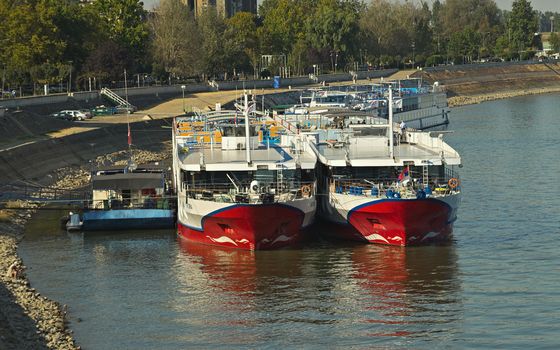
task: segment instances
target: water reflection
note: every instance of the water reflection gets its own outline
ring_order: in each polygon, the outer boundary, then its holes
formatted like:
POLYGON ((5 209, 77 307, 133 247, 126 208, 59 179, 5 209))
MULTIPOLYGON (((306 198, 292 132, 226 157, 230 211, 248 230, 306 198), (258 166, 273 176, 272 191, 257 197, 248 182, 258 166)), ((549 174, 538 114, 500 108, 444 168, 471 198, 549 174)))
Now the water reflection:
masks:
MULTIPOLYGON (((358 337, 399 336, 403 337, 425 336, 426 331, 442 331, 461 318, 460 285, 457 275, 457 258, 454 245, 404 248, 369 245, 345 245, 321 244, 312 248, 253 252, 219 248, 186 242, 179 239, 182 264, 181 270, 189 272, 183 275, 187 288, 201 290, 219 300, 226 311, 221 314, 225 317, 216 321, 216 325, 254 326, 265 323, 284 324, 299 324, 302 329, 312 329, 321 325, 336 324, 337 329, 329 332, 329 336, 345 339, 353 334, 358 337)), ((207 313, 212 307, 210 302, 204 306, 207 313)))
POLYGON ((272 282, 284 279, 296 280, 303 276, 302 272, 303 260, 302 249, 289 249, 274 251, 252 251, 215 247, 189 242, 179 238, 177 242, 184 257, 191 264, 196 265, 205 277, 207 285, 220 291, 247 296, 254 296, 274 291, 279 292, 281 288, 272 282))
POLYGON ((427 325, 434 327, 438 324, 445 324, 456 321, 460 318, 462 306, 459 295, 460 285, 457 275, 457 257, 454 244, 442 246, 408 247, 410 248, 378 246, 371 245, 357 246, 352 250, 352 261, 354 268, 353 278, 360 287, 366 312, 363 319, 365 323, 372 325, 371 336, 423 336, 427 325))

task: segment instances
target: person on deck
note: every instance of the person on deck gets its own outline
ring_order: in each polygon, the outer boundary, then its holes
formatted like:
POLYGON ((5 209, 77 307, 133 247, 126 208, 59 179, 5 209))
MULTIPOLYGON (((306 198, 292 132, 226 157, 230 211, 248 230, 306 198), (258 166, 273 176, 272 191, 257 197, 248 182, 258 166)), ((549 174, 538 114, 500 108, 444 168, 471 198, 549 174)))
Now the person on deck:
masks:
POLYGON ((399 126, 400 128, 401 141, 405 141, 406 125, 407 124, 403 121, 402 120, 399 126))

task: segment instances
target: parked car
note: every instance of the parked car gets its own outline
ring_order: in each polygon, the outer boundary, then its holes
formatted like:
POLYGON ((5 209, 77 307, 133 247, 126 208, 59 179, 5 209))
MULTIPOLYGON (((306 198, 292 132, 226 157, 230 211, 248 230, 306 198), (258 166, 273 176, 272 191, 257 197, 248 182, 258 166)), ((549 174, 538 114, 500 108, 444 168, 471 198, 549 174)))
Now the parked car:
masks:
POLYGON ((93 115, 97 116, 98 115, 112 115, 117 113, 117 111, 116 107, 107 107, 103 105, 95 107, 92 111, 93 115))
POLYGON ((71 119, 75 121, 81 121, 92 118, 91 117, 91 113, 89 116, 87 115, 83 112, 79 110, 64 110, 59 113, 65 113, 71 116, 71 119))
POLYGON ((92 112, 90 111, 92 110, 86 109, 80 109, 79 111, 85 114, 87 118, 87 119, 91 119, 93 116, 92 112))
POLYGON ((69 114, 64 111, 60 111, 60 112, 53 113, 49 115, 50 117, 58 119, 69 120, 73 120, 73 116, 69 114))

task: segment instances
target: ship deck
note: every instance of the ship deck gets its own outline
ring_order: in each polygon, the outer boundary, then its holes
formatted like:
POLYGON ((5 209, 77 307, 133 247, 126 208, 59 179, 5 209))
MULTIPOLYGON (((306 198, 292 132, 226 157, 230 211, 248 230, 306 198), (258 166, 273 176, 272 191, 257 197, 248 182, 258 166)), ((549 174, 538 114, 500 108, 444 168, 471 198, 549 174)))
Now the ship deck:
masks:
MULTIPOLYGON (((394 159, 390 157, 390 151, 389 147, 385 145, 381 146, 375 143, 360 143, 337 147, 328 143, 319 143, 316 147, 321 162, 328 165, 335 166, 391 166, 404 165, 404 162, 413 162, 418 165, 425 164, 442 165, 442 149, 438 147, 429 148, 418 144, 404 143, 394 145, 394 159)), ((460 164, 460 158, 456 153, 444 151, 445 164, 460 164)))
POLYGON ((290 152, 288 148, 274 145, 269 147, 262 145, 250 151, 251 157, 251 165, 247 161, 246 150, 221 150, 219 143, 212 149, 209 147, 190 149, 188 153, 179 152, 179 159, 181 163, 181 169, 200 171, 200 165, 203 160, 206 171, 235 170, 254 170, 266 166, 271 170, 275 169, 281 164, 283 169, 295 169, 299 164, 302 169, 314 169, 317 158, 310 152, 302 152, 298 154, 290 152))

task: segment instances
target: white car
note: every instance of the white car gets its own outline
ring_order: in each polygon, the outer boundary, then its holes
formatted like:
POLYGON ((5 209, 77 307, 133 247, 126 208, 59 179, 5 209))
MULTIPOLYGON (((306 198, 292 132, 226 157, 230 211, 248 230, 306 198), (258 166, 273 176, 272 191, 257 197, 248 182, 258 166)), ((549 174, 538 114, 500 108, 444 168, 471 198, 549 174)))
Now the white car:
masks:
POLYGON ((77 110, 64 110, 58 113, 63 113, 68 115, 72 118, 71 119, 77 121, 75 120, 81 121, 92 118, 91 117, 91 115, 87 115, 87 114, 81 111, 77 110))

